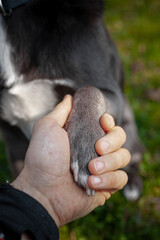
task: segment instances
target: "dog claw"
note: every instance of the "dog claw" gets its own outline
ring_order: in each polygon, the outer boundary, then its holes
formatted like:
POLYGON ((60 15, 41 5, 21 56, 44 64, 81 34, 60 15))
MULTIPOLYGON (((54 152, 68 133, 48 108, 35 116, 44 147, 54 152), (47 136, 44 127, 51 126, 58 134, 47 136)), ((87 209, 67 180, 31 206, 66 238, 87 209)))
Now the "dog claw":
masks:
POLYGON ((94 196, 95 194, 95 190, 90 189, 88 186, 87 180, 89 175, 89 173, 80 173, 79 168, 78 161, 74 161, 73 163, 72 161, 71 168, 73 174, 74 180, 74 181, 78 183, 79 186, 81 186, 86 189, 86 192, 88 196, 94 196))
POLYGON ((73 162, 72 167, 71 167, 73 174, 75 183, 76 182, 78 182, 79 169, 78 162, 73 162))
POLYGON ((92 196, 95 196, 95 190, 90 191, 92 192, 92 196))
POLYGON ((89 197, 91 195, 91 191, 90 188, 86 188, 86 192, 89 197))
POLYGON ((94 196, 95 194, 95 190, 91 190, 90 188, 86 188, 86 192, 88 196, 94 196))

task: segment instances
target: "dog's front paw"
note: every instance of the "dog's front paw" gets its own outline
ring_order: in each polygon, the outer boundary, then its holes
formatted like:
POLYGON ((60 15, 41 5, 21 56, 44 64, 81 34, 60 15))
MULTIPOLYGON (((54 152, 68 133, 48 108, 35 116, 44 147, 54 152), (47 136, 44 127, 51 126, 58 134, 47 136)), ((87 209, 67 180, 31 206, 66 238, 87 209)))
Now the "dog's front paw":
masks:
POLYGON ((69 137, 71 154, 71 169, 73 173, 75 181, 81 186, 86 189, 87 195, 94 195, 96 191, 89 189, 87 181, 90 174, 88 168, 88 164, 90 161, 98 156, 95 150, 95 144, 98 139, 105 135, 100 125, 99 120, 101 116, 105 110, 105 106, 103 96, 99 90, 93 87, 85 87, 78 90, 75 94, 73 100, 73 106, 72 111, 66 125, 66 129, 68 133, 69 137))
POLYGON ((142 193, 143 187, 143 183, 142 179, 139 175, 138 171, 138 167, 133 164, 133 165, 131 164, 126 171, 128 175, 128 182, 126 186, 125 186, 123 190, 124 196, 125 196, 127 200, 132 201, 137 201, 142 193))
POLYGON ((71 166, 71 170, 72 170, 75 182, 77 182, 79 186, 81 186, 86 189, 86 192, 88 196, 92 195, 93 197, 95 194, 95 190, 90 189, 87 182, 88 178, 90 174, 88 170, 88 166, 84 167, 84 166, 79 167, 79 163, 81 160, 82 159, 78 159, 74 161, 72 161, 71 166))

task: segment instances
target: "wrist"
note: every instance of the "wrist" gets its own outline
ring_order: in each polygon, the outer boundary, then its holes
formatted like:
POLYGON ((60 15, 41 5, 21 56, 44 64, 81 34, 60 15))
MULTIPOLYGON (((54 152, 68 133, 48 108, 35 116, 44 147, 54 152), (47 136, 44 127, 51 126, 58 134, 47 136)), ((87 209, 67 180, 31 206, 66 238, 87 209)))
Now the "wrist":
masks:
POLYGON ((55 212, 48 198, 37 189, 30 183, 28 182, 26 177, 25 170, 23 169, 19 176, 11 183, 11 186, 23 192, 24 192, 29 195, 40 203, 48 212, 55 222, 58 228, 60 226, 60 222, 58 217, 55 212))

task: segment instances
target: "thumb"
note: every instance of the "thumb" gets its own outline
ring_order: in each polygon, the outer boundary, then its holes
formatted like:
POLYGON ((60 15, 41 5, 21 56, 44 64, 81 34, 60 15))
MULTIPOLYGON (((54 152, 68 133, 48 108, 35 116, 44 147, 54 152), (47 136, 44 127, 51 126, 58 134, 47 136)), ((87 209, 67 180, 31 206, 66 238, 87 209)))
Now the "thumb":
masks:
POLYGON ((63 100, 63 101, 58 104, 54 109, 53 111, 49 113, 46 117, 50 119, 51 120, 56 120, 58 124, 62 127, 64 126, 71 111, 72 107, 72 96, 70 95, 66 95, 63 100))

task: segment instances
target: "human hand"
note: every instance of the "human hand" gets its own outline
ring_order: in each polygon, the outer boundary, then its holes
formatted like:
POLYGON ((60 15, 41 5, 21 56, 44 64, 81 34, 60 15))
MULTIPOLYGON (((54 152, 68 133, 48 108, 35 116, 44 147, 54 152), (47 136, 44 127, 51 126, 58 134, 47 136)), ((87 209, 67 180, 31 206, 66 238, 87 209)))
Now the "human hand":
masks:
POLYGON ((35 124, 31 140, 26 155, 24 168, 17 179, 12 184, 14 187, 27 193, 40 202, 44 206, 55 221, 58 227, 63 225, 78 218, 85 216, 97 207, 104 204, 106 200, 110 197, 112 193, 124 187, 127 182, 127 176, 125 172, 117 169, 121 168, 127 165, 130 159, 130 153, 125 149, 121 149, 122 144, 125 142, 126 137, 124 131, 119 127, 115 127, 114 121, 112 117, 106 114, 101 117, 101 126, 107 133, 104 137, 97 141, 95 146, 97 153, 102 156, 92 160, 89 164, 89 169, 92 175, 88 177, 88 183, 89 187, 97 190, 94 197, 88 197, 85 190, 81 188, 74 182, 73 177, 70 171, 70 150, 68 136, 63 127, 67 119, 72 107, 72 98, 68 94, 63 101, 48 115, 40 120, 35 124), (102 170, 98 170, 97 166, 101 166, 104 164, 102 170), (107 149, 107 140, 110 144, 107 149), (100 181, 98 184, 98 177, 100 181))

